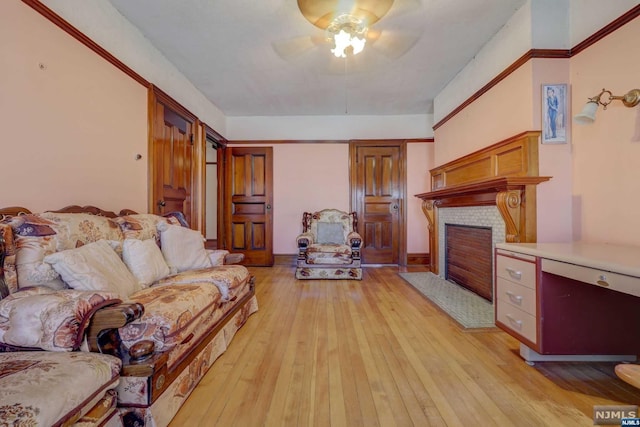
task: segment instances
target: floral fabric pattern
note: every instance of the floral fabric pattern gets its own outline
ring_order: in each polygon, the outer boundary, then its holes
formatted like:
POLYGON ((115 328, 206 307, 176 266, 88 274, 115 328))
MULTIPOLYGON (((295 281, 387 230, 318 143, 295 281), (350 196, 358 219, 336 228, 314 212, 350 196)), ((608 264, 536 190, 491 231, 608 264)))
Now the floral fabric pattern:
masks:
POLYGON ((124 237, 117 223, 108 218, 89 214, 77 213, 48 213, 22 215, 11 218, 8 223, 13 229, 15 241, 16 255, 15 261, 19 288, 34 286, 46 286, 55 289, 64 289, 66 286, 54 269, 48 264, 43 261, 44 257, 53 253, 69 249, 73 249, 103 239, 122 243, 124 237))
POLYGON ((7 425, 29 426, 33 425, 52 426, 77 419, 89 411, 104 395, 106 391, 117 387, 121 361, 113 356, 85 352, 62 353, 33 351, 35 352, 20 352, 0 353, 0 371, 10 373, 0 377, 0 419, 7 425))
POLYGON ((226 265, 213 268, 209 268, 197 270, 187 271, 165 278, 155 283, 159 286, 170 284, 208 283, 214 284, 220 291, 222 295, 222 300, 227 301, 233 299, 238 296, 238 293, 248 281, 250 276, 249 272, 246 267, 239 265, 226 265))
POLYGON ((157 224, 162 222, 174 225, 180 225, 180 221, 175 216, 169 216, 165 217, 152 214, 132 214, 115 218, 114 221, 120 226, 125 238, 142 240, 153 239, 159 244, 159 234, 157 230, 157 224))
POLYGON ((154 403, 148 407, 134 407, 138 406, 144 406, 148 400, 146 384, 146 378, 128 377, 123 377, 118 388, 119 405, 127 407, 120 409, 125 425, 133 425, 137 422, 141 425, 167 425, 174 416, 198 383, 217 358, 224 353, 229 346, 235 334, 251 315, 258 310, 257 298, 253 296, 249 302, 240 310, 234 314, 233 318, 220 330, 202 352, 197 355, 189 365, 179 375, 154 403))
POLYGON ((235 306, 237 300, 250 291, 249 281, 250 275, 246 267, 239 265, 229 265, 183 273, 165 278, 157 283, 130 296, 130 300, 142 303, 145 307, 145 315, 120 329, 120 335, 127 348, 142 340, 152 340, 155 344, 156 351, 166 351, 170 350, 168 364, 170 368, 186 352, 191 351, 191 344, 208 332, 221 317, 235 306), (192 334, 190 341, 183 344, 184 339, 192 334))
POLYGON ((126 346, 129 347, 137 342, 145 339, 152 340, 155 344, 156 351, 168 351, 186 338, 196 326, 202 316, 208 316, 217 306, 221 299, 221 294, 217 287, 202 282, 201 284, 190 284, 163 286, 152 286, 131 295, 130 300, 144 304, 145 312, 143 316, 120 329, 120 334, 126 346))
POLYGON ((297 237, 299 252, 295 277, 299 279, 352 279, 361 280, 362 272, 360 264, 359 251, 362 244, 362 237, 354 229, 355 214, 333 209, 326 209, 310 214, 305 213, 303 220, 305 231, 297 237), (341 224, 343 235, 342 242, 338 243, 338 230, 335 224, 341 224), (317 236, 324 228, 325 238, 317 236), (324 241, 329 243, 319 243, 324 241))
POLYGON ((342 268, 338 267, 334 268, 310 268, 298 267, 295 274, 297 279, 349 279, 362 280, 362 268, 342 268))
POLYGON ((0 301, 0 343, 18 347, 35 348, 53 351, 70 351, 78 349, 82 343, 85 330, 91 317, 96 310, 107 305, 121 302, 116 294, 105 292, 84 291, 68 290, 56 291, 43 287, 34 287, 17 292, 0 301))
POLYGON ((308 247, 306 260, 307 264, 334 264, 347 265, 353 262, 351 255, 351 249, 348 245, 326 244, 322 245, 318 244, 313 244, 308 247))

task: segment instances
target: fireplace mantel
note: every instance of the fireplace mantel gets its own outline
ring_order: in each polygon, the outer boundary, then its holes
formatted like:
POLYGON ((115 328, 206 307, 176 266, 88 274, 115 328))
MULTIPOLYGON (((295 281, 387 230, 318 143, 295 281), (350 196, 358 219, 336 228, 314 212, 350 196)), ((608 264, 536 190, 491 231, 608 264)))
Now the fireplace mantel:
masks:
POLYGON ((495 204, 494 195, 502 192, 516 190, 521 190, 529 185, 536 185, 542 182, 548 181, 552 177, 542 176, 537 176, 533 177, 501 177, 452 186, 429 192, 415 195, 424 201, 432 200, 438 202, 440 206, 469 206, 474 206, 495 204), (486 203, 489 200, 493 200, 493 202, 486 203))
POLYGON ((428 221, 430 240, 431 268, 434 273, 438 274, 438 209, 447 207, 480 206, 495 205, 504 220, 506 233, 505 240, 509 243, 536 242, 537 225, 536 220, 536 186, 552 178, 547 176, 538 176, 538 142, 540 132, 532 131, 520 134, 431 170, 431 181, 432 191, 416 195, 422 202, 422 209, 428 221))

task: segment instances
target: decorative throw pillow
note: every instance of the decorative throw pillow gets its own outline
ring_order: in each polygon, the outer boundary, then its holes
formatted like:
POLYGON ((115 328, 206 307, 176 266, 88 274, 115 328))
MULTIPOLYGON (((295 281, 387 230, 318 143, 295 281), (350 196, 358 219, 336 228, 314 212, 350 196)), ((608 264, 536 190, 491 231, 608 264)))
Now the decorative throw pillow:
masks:
POLYGON ((172 216, 170 217, 166 217, 153 214, 131 214, 115 218, 114 221, 120 226, 125 238, 144 240, 153 238, 159 241, 158 235, 157 224, 161 222, 165 222, 170 224, 181 225, 178 219, 172 216))
POLYGON ((50 263, 68 285, 72 288, 82 290, 108 291, 116 293, 123 299, 142 288, 139 283, 114 251, 106 240, 100 240, 96 242, 87 244, 78 248, 66 250, 49 255, 44 258, 45 263, 50 263))
POLYGON ((178 272, 211 267, 212 265, 207 252, 204 247, 204 239, 200 232, 185 227, 163 223, 158 223, 158 229, 160 233, 161 246, 161 250, 165 260, 171 269, 175 269, 178 272))
POLYGON ((53 351, 70 351, 78 349, 83 341, 84 333, 91 317, 97 310, 107 305, 121 302, 117 295, 107 292, 83 291, 68 289, 58 291, 42 286, 21 290, 0 301, 0 342, 13 346, 37 348, 53 351))
POLYGON ((317 225, 317 243, 322 244, 344 244, 345 240, 343 229, 343 225, 340 223, 318 222, 317 225))
POLYGON ((160 249, 153 238, 145 240, 131 239, 125 239, 123 246, 123 261, 142 287, 146 287, 170 274, 170 270, 165 261, 160 249))

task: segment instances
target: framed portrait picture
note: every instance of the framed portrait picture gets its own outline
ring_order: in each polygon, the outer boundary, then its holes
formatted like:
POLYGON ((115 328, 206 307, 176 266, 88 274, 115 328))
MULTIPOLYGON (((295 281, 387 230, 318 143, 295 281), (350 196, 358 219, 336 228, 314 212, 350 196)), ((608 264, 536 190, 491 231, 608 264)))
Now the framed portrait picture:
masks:
POLYGON ((542 144, 562 144, 567 143, 568 134, 567 129, 570 123, 570 119, 568 116, 568 97, 567 84, 542 84, 542 144))

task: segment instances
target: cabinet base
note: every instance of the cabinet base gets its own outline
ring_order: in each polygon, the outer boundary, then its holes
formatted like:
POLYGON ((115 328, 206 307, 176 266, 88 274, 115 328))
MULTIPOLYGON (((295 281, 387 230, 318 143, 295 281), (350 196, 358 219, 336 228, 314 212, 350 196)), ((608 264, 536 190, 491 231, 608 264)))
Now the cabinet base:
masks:
POLYGON ((586 362, 634 362, 638 359, 636 355, 575 355, 571 354, 563 355, 544 355, 537 352, 522 343, 520 345, 520 355, 528 364, 532 364, 535 362, 559 362, 563 361, 586 362))

